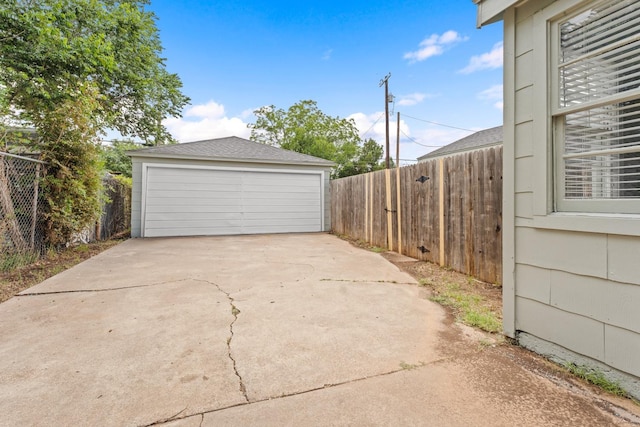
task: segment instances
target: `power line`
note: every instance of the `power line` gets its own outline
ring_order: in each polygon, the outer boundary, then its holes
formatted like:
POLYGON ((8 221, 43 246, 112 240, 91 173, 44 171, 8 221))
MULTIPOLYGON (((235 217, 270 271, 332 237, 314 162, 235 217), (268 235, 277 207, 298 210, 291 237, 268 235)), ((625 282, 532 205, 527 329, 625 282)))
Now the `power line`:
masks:
POLYGON ((369 129, 362 134, 363 139, 365 135, 368 134, 369 130, 370 132, 373 128, 383 116, 386 113, 382 112, 380 115, 370 127, 369 129))
POLYGON ((401 133, 410 140, 416 144, 420 145, 427 148, 440 148, 443 146, 441 145, 428 145, 418 142, 413 138, 408 135, 402 130, 401 129, 401 133))
POLYGON ((436 122, 418 118, 403 114, 403 117, 409 118, 420 121, 440 126, 455 129, 474 133, 478 131, 463 128, 444 124, 436 122))

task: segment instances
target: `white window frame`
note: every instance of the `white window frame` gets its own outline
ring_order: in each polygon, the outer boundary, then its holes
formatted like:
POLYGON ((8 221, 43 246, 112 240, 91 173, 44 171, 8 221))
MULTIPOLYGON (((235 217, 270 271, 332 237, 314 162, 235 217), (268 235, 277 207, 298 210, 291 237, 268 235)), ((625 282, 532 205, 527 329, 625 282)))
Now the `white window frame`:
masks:
POLYGON ((572 231, 616 234, 640 236, 640 210, 624 210, 629 213, 596 212, 598 202, 611 203, 607 200, 579 200, 584 208, 559 212, 556 201, 557 185, 557 170, 554 166, 553 125, 552 114, 560 107, 557 103, 559 86, 554 85, 554 74, 555 63, 551 54, 557 54, 558 44, 554 45, 552 37, 553 27, 560 21, 597 3, 597 1, 571 0, 561 0, 551 3, 534 14, 532 33, 534 71, 533 76, 533 103, 532 107, 533 131, 533 221, 516 217, 516 227, 521 226, 572 231))
MULTIPOLYGON (((564 15, 550 22, 550 50, 549 58, 551 69, 551 97, 550 110, 552 126, 554 169, 556 178, 555 193, 555 211, 570 212, 621 213, 640 213, 640 199, 603 198, 585 199, 573 199, 565 198, 565 179, 566 175, 564 157, 565 159, 564 148, 565 139, 564 128, 564 118, 573 113, 578 113, 600 107, 611 105, 630 100, 640 99, 640 88, 607 96, 594 100, 585 102, 572 106, 560 106, 560 97, 561 84, 560 77, 560 25, 567 20, 584 12, 597 4, 616 0, 600 0, 590 2, 585 6, 568 15, 564 15)), ((599 150, 606 153, 613 150, 599 150)))

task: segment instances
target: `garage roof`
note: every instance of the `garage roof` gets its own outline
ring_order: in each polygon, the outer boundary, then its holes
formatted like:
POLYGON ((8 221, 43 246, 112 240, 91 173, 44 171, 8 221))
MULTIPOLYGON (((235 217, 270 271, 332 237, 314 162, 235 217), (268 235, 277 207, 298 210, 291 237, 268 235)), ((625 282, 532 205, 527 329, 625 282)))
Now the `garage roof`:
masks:
POLYGON ((502 144, 503 140, 503 126, 498 126, 477 132, 431 152, 419 157, 418 160, 423 160, 445 156, 462 152, 470 151, 502 144))
POLYGON ((241 162, 271 163, 328 166, 334 166, 333 162, 316 157, 259 143, 238 137, 228 137, 199 141, 154 147, 126 152, 130 157, 138 157, 178 158, 182 159, 234 161, 241 162))

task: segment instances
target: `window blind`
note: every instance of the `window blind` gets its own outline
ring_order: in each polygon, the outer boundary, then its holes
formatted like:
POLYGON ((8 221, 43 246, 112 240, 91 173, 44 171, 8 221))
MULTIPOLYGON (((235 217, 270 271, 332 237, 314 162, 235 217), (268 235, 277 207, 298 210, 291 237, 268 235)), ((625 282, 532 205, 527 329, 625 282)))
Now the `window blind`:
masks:
POLYGON ((640 4, 635 1, 610 1, 600 2, 583 12, 559 24, 559 56, 558 61, 559 83, 558 100, 560 109, 556 119, 562 122, 561 169, 564 184, 563 199, 640 199, 640 4))

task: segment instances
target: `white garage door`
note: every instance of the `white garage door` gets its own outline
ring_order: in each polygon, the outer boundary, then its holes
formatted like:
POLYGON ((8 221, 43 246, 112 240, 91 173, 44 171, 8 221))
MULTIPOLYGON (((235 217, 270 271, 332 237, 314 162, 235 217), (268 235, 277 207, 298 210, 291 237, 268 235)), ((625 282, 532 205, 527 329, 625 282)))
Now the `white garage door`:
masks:
POLYGON ((277 233, 300 232, 322 232, 322 175, 318 173, 297 173, 274 171, 215 170, 211 169, 162 167, 149 166, 146 170, 146 186, 143 203, 143 237, 277 233))

